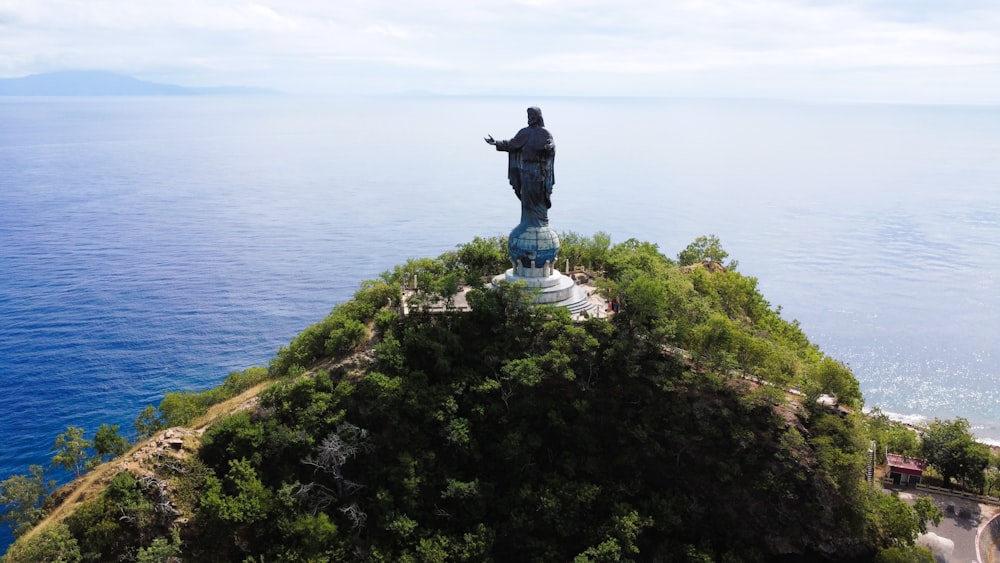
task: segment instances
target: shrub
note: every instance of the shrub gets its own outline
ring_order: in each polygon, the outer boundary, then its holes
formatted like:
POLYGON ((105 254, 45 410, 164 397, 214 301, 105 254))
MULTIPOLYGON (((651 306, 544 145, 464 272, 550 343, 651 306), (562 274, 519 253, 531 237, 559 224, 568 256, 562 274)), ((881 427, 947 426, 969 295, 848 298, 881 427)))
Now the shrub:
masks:
POLYGON ((3 563, 34 563, 38 562, 61 563, 76 563, 81 561, 82 557, 78 543, 66 525, 60 524, 47 527, 30 540, 16 543, 9 550, 3 559, 3 563))

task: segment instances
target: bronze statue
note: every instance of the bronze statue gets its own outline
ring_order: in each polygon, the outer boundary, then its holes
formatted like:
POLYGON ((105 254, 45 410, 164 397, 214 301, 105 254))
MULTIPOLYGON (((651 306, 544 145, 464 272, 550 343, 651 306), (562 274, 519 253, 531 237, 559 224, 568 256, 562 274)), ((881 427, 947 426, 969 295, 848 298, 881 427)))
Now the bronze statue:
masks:
POLYGON ((522 128, 512 139, 496 141, 490 134, 484 140, 489 144, 495 146, 498 151, 504 151, 509 153, 508 177, 515 194, 521 202, 522 213, 519 228, 548 226, 548 210, 551 206, 551 194, 554 183, 554 165, 555 147, 552 136, 544 127, 544 123, 540 109, 536 107, 527 108, 528 127, 522 128))
POLYGON ((587 292, 571 278, 557 270, 560 242, 557 232, 549 225, 548 210, 551 206, 551 194, 554 183, 554 165, 555 148, 552 136, 544 127, 544 122, 539 108, 531 107, 527 109, 528 127, 521 129, 512 139, 497 141, 491 136, 485 136, 485 142, 509 154, 508 179, 521 203, 521 221, 511 232, 506 242, 512 267, 504 273, 494 277, 494 285, 505 283, 521 284, 529 291, 531 302, 566 307, 574 314, 588 311, 592 313, 596 312, 587 292))

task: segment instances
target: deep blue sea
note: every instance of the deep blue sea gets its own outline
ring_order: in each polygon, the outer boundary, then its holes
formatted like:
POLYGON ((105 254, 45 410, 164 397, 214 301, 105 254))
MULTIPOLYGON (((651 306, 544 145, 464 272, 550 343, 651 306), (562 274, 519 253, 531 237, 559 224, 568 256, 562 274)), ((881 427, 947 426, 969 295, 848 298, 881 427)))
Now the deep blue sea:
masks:
MULTIPOLYGON (((444 98, 0 98, 0 480, 50 459, 53 439, 69 425, 85 427, 88 437, 105 421, 128 431, 139 410, 169 391, 217 386, 229 372, 267 363, 279 347, 351 295, 360 282, 412 257, 435 256, 479 235, 506 234, 519 220, 519 207, 506 181, 506 159, 481 140, 486 134, 507 139, 525 124, 525 107, 539 104, 558 147, 551 223, 558 231, 609 232, 616 243, 632 237, 655 242, 671 257, 701 234, 717 234, 743 273, 757 277, 764 295, 827 353, 851 365, 869 405, 912 420, 966 416, 981 439, 1000 441, 1000 106, 845 105, 727 100, 444 98)), ((2 530, 0 552, 10 539, 2 530)))

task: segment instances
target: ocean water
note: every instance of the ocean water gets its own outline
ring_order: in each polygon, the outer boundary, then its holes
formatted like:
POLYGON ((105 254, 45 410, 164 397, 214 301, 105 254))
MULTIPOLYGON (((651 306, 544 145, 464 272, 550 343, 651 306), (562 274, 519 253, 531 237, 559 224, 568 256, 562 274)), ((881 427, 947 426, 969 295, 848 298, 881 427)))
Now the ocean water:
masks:
POLYGON ((435 256, 479 235, 506 234, 517 222, 520 211, 506 180, 506 158, 481 141, 486 134, 508 139, 524 124, 526 106, 539 104, 558 147, 551 222, 558 231, 609 232, 616 243, 631 237, 655 242, 670 257, 702 234, 717 234, 743 273, 757 277, 765 296, 827 353, 851 365, 869 405, 915 421, 965 416, 982 439, 1000 443, 1000 117, 998 106, 847 105, 725 100, 442 98, 270 98, 0 98, 0 479, 49 461, 53 439, 69 425, 83 426, 89 437, 101 423, 119 424, 126 434, 141 407, 159 401, 165 391, 214 387, 230 372, 267 363, 278 348, 352 294, 360 282, 412 257, 435 256))

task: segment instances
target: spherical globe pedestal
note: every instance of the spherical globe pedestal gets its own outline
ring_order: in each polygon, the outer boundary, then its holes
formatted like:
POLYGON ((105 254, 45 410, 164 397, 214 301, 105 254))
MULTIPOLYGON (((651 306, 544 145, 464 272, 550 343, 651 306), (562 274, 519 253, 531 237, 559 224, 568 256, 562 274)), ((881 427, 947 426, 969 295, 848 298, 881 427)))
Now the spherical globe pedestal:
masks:
POLYGON ((555 262, 558 256, 559 240, 557 233, 549 226, 527 226, 520 224, 511 231, 508 240, 508 247, 510 258, 516 274, 525 277, 544 277, 552 274, 555 262))
POLYGON ((555 230, 548 226, 526 226, 521 224, 512 231, 508 240, 508 248, 513 266, 503 274, 496 276, 492 282, 496 285, 502 283, 523 283, 528 291, 533 292, 533 302, 537 304, 547 304, 566 307, 574 314, 589 311, 594 307, 588 301, 588 294, 568 276, 560 273, 554 266, 558 257, 559 239, 555 230))

